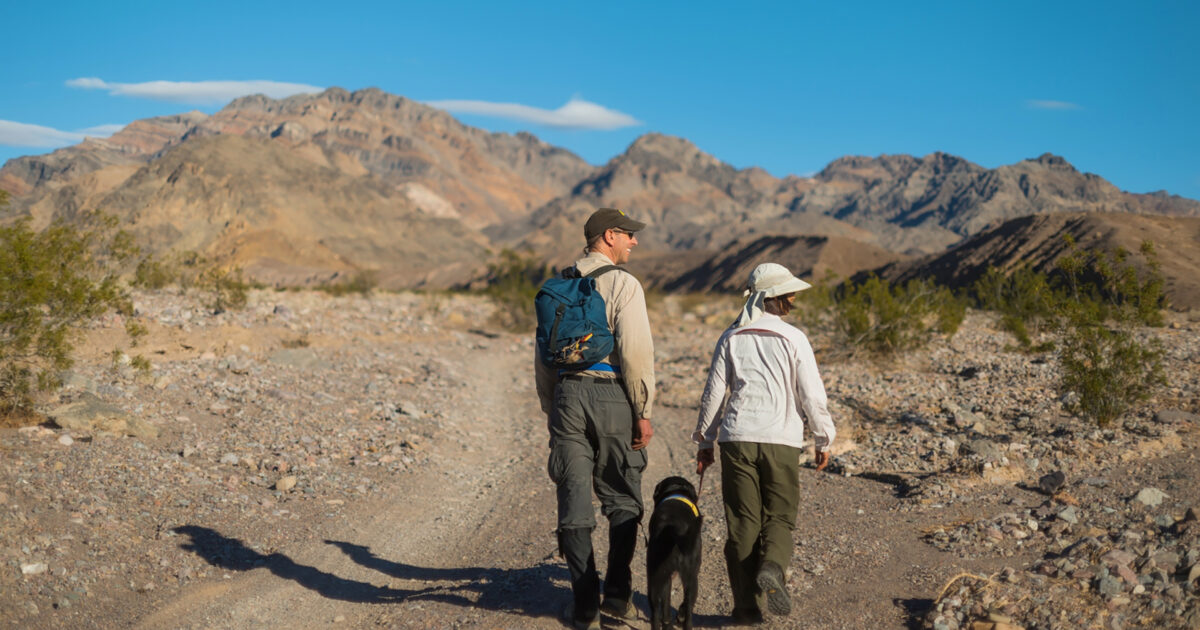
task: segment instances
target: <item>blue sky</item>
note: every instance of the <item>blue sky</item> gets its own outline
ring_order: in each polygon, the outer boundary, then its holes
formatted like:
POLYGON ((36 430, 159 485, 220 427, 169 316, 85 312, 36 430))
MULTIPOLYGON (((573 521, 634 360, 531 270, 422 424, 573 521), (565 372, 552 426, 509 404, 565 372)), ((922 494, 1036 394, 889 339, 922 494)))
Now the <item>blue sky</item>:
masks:
POLYGON ((197 109, 213 113, 232 90, 342 87, 352 90, 372 86, 413 99, 443 105, 465 123, 495 131, 527 130, 598 165, 623 151, 637 136, 651 131, 686 137, 703 150, 737 167, 760 166, 777 176, 812 174, 840 155, 952 153, 989 168, 1052 152, 1130 192, 1167 191, 1200 200, 1200 2, 711 3, 447 2, 369 2, 310 3, 8 2, 0 10, 0 56, 0 161, 73 142, 84 133, 101 135, 136 119, 197 109))

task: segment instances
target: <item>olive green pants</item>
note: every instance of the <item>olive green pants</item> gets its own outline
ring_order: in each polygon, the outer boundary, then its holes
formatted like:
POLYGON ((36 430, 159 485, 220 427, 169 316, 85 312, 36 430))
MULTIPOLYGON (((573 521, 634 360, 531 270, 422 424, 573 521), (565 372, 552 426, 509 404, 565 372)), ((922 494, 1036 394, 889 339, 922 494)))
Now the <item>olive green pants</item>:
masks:
POLYGON ((763 561, 772 561, 785 570, 789 566, 794 546, 792 537, 799 506, 799 448, 781 445, 747 442, 721 442, 720 447, 722 494, 727 526, 727 540, 724 550, 735 608, 744 611, 761 610, 763 601, 756 582, 757 573, 763 561))

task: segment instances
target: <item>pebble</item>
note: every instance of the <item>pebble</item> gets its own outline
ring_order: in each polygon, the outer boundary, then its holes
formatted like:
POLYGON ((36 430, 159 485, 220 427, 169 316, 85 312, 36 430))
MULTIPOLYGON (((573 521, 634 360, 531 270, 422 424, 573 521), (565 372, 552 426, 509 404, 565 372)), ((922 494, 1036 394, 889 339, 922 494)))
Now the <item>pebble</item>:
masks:
POLYGON ((281 478, 275 482, 275 489, 281 492, 287 492, 293 489, 297 484, 297 477, 289 475, 281 478))
POLYGON ((20 568, 23 575, 38 575, 46 572, 48 568, 47 564, 38 562, 40 563, 36 563, 22 564, 20 568))
POLYGON ((1134 498, 1138 502, 1149 507, 1158 507, 1168 495, 1159 489, 1151 487, 1147 487, 1140 490, 1134 498))

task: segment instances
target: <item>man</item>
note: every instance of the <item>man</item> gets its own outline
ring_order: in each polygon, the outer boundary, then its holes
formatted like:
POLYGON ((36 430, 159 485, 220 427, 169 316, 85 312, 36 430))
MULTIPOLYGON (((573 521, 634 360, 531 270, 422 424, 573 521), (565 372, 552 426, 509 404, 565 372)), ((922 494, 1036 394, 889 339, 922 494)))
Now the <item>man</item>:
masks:
POLYGON ((734 602, 733 618, 736 623, 761 623, 764 599, 770 613, 789 615, 791 607, 784 576, 793 550, 792 535, 799 505, 799 458, 804 442, 804 417, 808 418, 814 438, 814 458, 818 470, 825 470, 836 431, 827 408, 827 398, 810 345, 804 333, 780 319, 790 311, 796 292, 811 287, 780 265, 768 262, 755 268, 750 277, 747 301, 737 321, 721 335, 714 352, 693 440, 698 443, 698 474, 714 462, 713 442, 720 442, 722 495, 727 523, 727 541, 724 549, 734 602))
MULTIPOLYGON (((655 390, 652 342, 643 289, 637 279, 623 269, 608 271, 595 277, 596 290, 604 299, 608 325, 615 338, 614 351, 606 359, 579 371, 561 373, 535 359, 536 384, 542 410, 547 414, 550 436, 549 475, 557 486, 559 548, 570 569, 573 593, 572 624, 578 628, 600 628, 600 610, 620 618, 633 618, 631 564, 643 508, 640 479, 647 463, 645 448, 653 434, 650 419, 655 390), (609 550, 601 604, 599 579, 593 555, 591 532, 596 525, 591 502, 593 488, 609 524, 609 550)), ((603 266, 625 264, 637 242, 636 233, 646 226, 616 209, 602 208, 593 213, 585 224, 586 255, 575 263, 576 271, 585 276, 603 266)))

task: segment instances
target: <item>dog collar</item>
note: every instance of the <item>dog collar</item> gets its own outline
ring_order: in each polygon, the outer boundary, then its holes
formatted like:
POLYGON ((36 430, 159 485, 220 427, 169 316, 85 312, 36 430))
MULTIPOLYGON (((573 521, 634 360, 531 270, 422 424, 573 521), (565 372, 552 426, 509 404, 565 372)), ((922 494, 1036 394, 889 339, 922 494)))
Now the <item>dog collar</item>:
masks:
POLYGON ((685 503, 690 507, 696 517, 700 516, 697 506, 693 502, 683 495, 676 494, 670 495, 664 498, 662 502, 664 503, 669 500, 677 500, 685 503))

